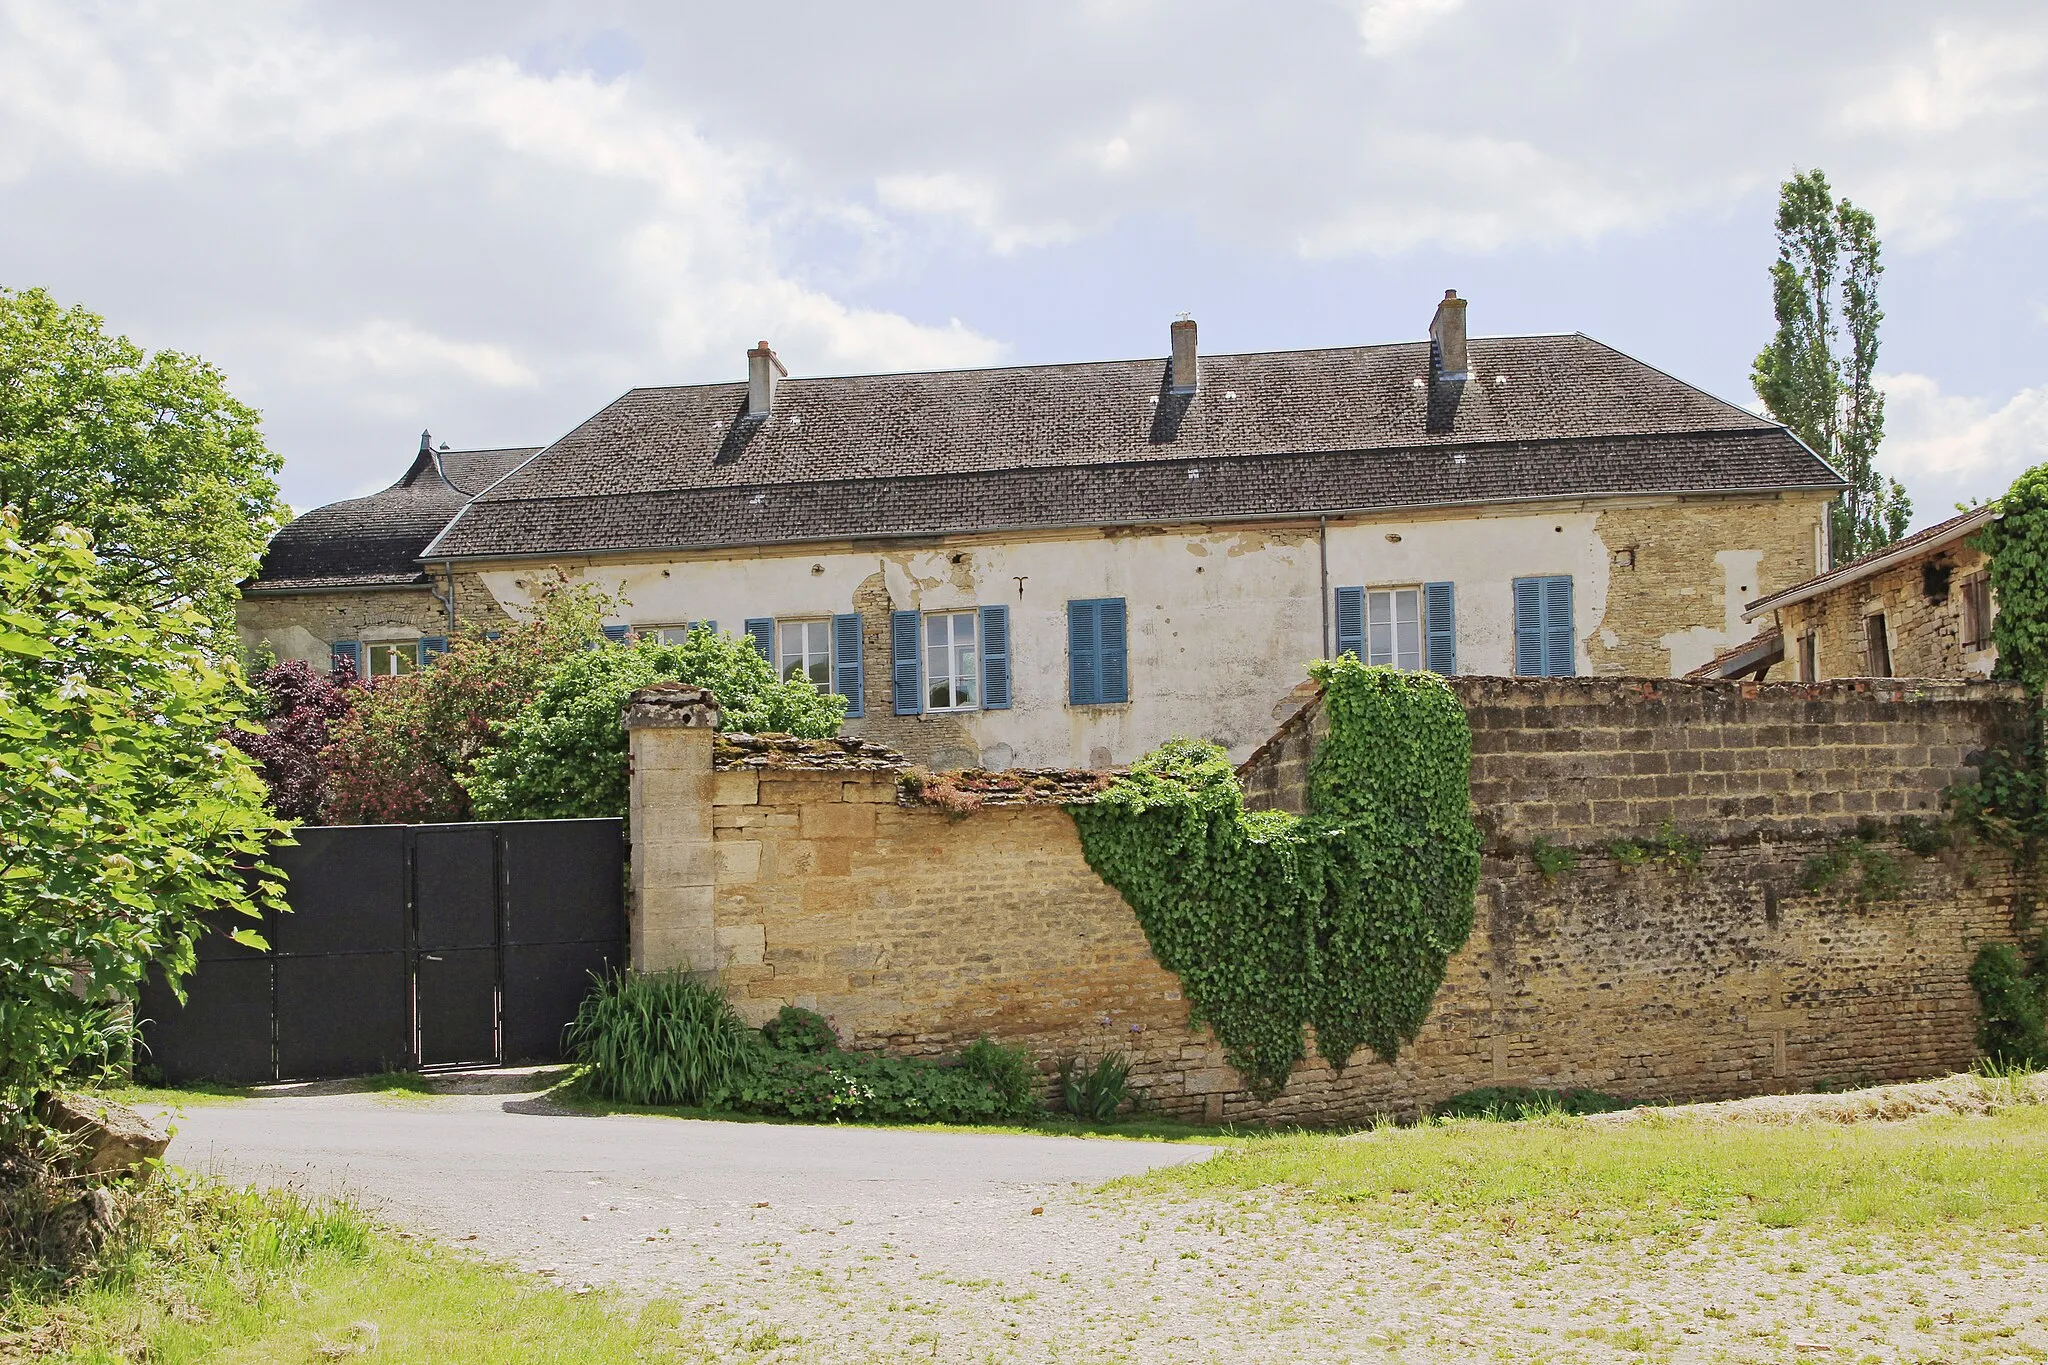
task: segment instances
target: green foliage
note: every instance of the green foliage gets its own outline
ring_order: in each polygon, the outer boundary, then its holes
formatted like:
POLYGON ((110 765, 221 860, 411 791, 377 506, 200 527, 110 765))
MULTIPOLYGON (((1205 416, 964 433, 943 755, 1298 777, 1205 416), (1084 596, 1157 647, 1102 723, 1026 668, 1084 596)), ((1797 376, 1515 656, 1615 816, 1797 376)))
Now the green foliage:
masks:
POLYGON ((1904 870, 1895 857, 1861 837, 1851 837, 1834 842, 1827 851, 1810 858, 1802 869, 1798 883, 1800 891, 1819 894, 1837 888, 1853 870, 1857 878, 1850 889, 1854 902, 1861 905, 1898 899, 1906 891, 1908 884, 1904 870))
POLYGON ((1623 871, 1636 869, 1650 860, 1652 850, 1637 841, 1624 838, 1616 838, 1605 845, 1609 856, 1623 871))
POLYGON ((1637 1102, 1587 1089, 1552 1090, 1521 1087, 1483 1087, 1462 1092, 1432 1107, 1432 1116, 1440 1118, 1460 1118, 1511 1121, 1554 1115, 1578 1116, 1619 1111, 1635 1107, 1637 1102))
POLYGON ((27 541, 50 541, 67 525, 90 533, 102 560, 95 589, 105 597, 147 610, 197 610, 208 617, 215 640, 232 640, 236 585, 254 571, 268 535, 290 517, 274 482, 281 461, 264 445, 257 412, 232 397, 220 372, 196 358, 168 351, 146 354, 126 338, 107 335, 101 318, 82 308, 63 309, 44 290, 0 290, 0 505, 15 508, 20 522, 14 534, 27 541))
POLYGON ((836 735, 845 713, 847 699, 821 691, 805 679, 780 681, 749 640, 697 629, 681 644, 664 644, 648 639, 575 652, 552 668, 531 705, 500 729, 498 746, 482 754, 464 781, 478 817, 486 820, 625 816, 628 802, 627 739, 620 723, 622 706, 634 690, 667 680, 710 688, 722 708, 721 728, 750 733, 785 733, 814 738, 836 735))
POLYGON ((1911 503, 1898 481, 1876 472, 1873 461, 1883 435, 1884 397, 1874 382, 1882 317, 1876 287, 1883 270, 1873 216, 1844 198, 1836 202, 1824 173, 1816 169, 1794 175, 1782 185, 1776 227, 1780 252, 1770 271, 1777 333, 1753 363, 1752 386, 1771 414, 1838 470, 1851 485, 1830 513, 1834 561, 1839 564, 1900 539, 1911 519, 1911 503), (1842 350, 1842 328, 1847 327, 1848 349, 1842 350))
POLYGON ((2020 681, 2037 701, 2048 689, 2048 463, 2023 472, 1997 502, 1995 517, 1976 534, 1975 543, 1990 559, 1988 572, 1998 608, 1991 627, 1999 677, 2020 681))
POLYGON ((1705 845, 1703 841, 1683 834, 1676 827, 1674 822, 1667 820, 1661 826, 1654 844, 1655 851, 1669 864, 1686 872, 1697 871, 1703 859, 1705 845))
POLYGON ((281 906, 281 882, 262 858, 291 827, 270 814, 254 763, 221 735, 247 719, 252 700, 236 668, 209 649, 213 622, 197 609, 148 610, 109 598, 87 533, 62 527, 42 542, 25 541, 11 512, 0 511, 0 806, 0 1138, 25 1126, 33 1099, 69 1070, 107 1052, 107 1004, 132 997, 153 963, 174 979, 190 969, 203 914, 250 917, 237 937, 260 944, 252 925, 266 907, 281 906))
POLYGON ((1577 862, 1577 853, 1569 847, 1554 844, 1539 835, 1531 844, 1531 857, 1544 881, 1551 881, 1562 875, 1568 875, 1575 869, 1577 862))
POLYGON ((1181 979, 1193 1023, 1209 1025, 1253 1090, 1277 1094, 1306 1052, 1305 1027, 1314 1026, 1317 1050, 1338 1068, 1363 1044, 1390 1061, 1426 1019, 1449 958, 1470 934, 1480 841, 1469 814, 1470 732, 1462 708, 1441 677, 1369 667, 1347 656, 1309 666, 1323 690, 1330 730, 1310 766, 1309 816, 1245 811, 1241 789, 1224 751, 1210 743, 1175 739, 1141 760, 1091 805, 1072 807, 1090 865, 1130 903, 1158 961, 1181 979))
POLYGON ((1058 1069, 1058 1091, 1066 1112, 1079 1119, 1099 1123, 1113 1123, 1128 1097, 1128 1078, 1131 1066, 1130 1059, 1122 1052, 1109 1052, 1100 1057, 1093 1067, 1085 1067, 1078 1056, 1065 1059, 1058 1069))
POLYGON ((1954 831, 1946 821, 1930 821, 1920 816, 1906 816, 1898 822, 1897 833, 1900 842, 1914 855, 1923 859, 1936 857, 1954 845, 1954 831))
POLYGON ((1997 1067, 2048 1067, 2048 934, 2044 934, 2030 954, 2024 955, 2009 944, 1985 944, 1967 974, 1980 1003, 1979 1052, 1997 1067))
POLYGON ((836 1032, 823 1016, 814 1011, 786 1004, 761 1029, 762 1038, 772 1047, 792 1053, 822 1053, 839 1051, 840 1046, 836 1032))
POLYGON ((682 972, 624 974, 602 982, 583 1000, 564 1037, 570 1055, 590 1068, 585 1082, 601 1097, 645 1105, 700 1105, 730 1089, 750 1064, 754 1037, 718 990, 682 972))
POLYGON ((603 639, 601 622, 611 600, 585 585, 544 587, 529 618, 488 635, 474 625, 426 670, 345 688, 346 706, 329 725, 331 741, 319 755, 322 817, 331 823, 414 823, 469 820, 474 814, 466 782, 482 757, 500 743, 502 729, 530 706, 555 668, 603 639))
POLYGON ((584 1082, 598 1096, 634 1104, 699 1107, 814 1120, 973 1123, 1025 1117, 1038 1109, 1037 1081, 1027 1053, 982 1039, 951 1061, 843 1051, 829 1023, 814 1012, 786 1006, 758 1033, 747 1028, 718 989, 682 973, 630 974, 602 982, 583 1003, 567 1035, 572 1055, 590 1068, 584 1082))

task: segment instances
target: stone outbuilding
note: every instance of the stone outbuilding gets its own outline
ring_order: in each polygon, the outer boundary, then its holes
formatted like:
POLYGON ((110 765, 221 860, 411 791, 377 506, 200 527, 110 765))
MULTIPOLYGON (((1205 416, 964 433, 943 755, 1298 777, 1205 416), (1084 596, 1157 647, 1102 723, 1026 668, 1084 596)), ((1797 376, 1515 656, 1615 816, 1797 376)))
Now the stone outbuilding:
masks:
POLYGON ((1973 538, 1994 516, 1991 506, 1977 507, 1823 574, 1749 604, 1743 618, 1762 625, 1756 638, 1721 655, 1698 673, 1724 677, 1776 677, 1807 682, 1844 677, 1968 678, 1989 676, 1997 659, 1991 632, 1997 609, 1986 557, 1973 538))

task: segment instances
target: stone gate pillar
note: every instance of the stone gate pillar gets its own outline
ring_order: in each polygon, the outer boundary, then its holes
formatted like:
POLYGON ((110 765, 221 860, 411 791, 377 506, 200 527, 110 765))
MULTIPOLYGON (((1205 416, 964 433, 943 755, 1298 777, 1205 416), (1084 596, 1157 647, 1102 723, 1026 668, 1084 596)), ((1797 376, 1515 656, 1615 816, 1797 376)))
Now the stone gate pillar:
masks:
POLYGON ((623 707, 622 722, 628 733, 630 764, 629 821, 632 883, 631 960, 635 970, 713 972, 718 968, 714 930, 715 861, 713 827, 712 740, 721 712, 710 690, 666 682, 634 692, 623 707))

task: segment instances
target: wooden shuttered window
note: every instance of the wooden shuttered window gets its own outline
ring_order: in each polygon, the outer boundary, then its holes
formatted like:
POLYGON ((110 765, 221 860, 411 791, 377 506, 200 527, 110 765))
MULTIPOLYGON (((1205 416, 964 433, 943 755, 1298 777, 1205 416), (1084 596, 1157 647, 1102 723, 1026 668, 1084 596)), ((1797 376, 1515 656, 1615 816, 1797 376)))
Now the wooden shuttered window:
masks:
POLYGON ((981 706, 985 709, 1008 709, 1011 705, 1011 677, 1010 634, 1007 606, 988 606, 980 609, 981 706))
POLYGON ((775 622, 773 618, 749 618, 744 623, 744 633, 749 636, 760 655, 773 666, 776 660, 775 639, 775 622))
POLYGON ((351 672, 360 678, 362 671, 361 642, 353 640, 333 642, 330 646, 330 671, 337 671, 345 665, 351 672))
POLYGON ((1069 647, 1069 701, 1071 705, 1121 704, 1129 701, 1126 603, 1122 598, 1071 600, 1068 605, 1069 647))
POLYGON ((420 666, 424 668, 440 656, 448 652, 449 642, 447 637, 422 637, 418 646, 420 666))
POLYGON ((1365 622, 1365 591, 1363 587, 1340 587, 1335 590, 1334 616, 1335 620, 1335 652, 1339 657, 1349 652, 1363 661, 1366 657, 1365 622))
POLYGON ((847 718, 856 718, 864 716, 864 676, 862 619, 858 613, 836 614, 832 620, 832 671, 834 691, 848 699, 847 718))
POLYGON ((1456 674, 1455 584, 1449 582, 1435 582, 1422 585, 1425 636, 1424 667, 1429 671, 1446 676, 1456 674))
POLYGON ((921 714, 922 710, 920 648, 921 614, 915 611, 898 611, 891 614, 891 687, 894 712, 899 715, 921 714))
POLYGON ((1521 676, 1569 677, 1576 676, 1572 578, 1567 575, 1516 578, 1513 584, 1515 623, 1515 672, 1521 676))

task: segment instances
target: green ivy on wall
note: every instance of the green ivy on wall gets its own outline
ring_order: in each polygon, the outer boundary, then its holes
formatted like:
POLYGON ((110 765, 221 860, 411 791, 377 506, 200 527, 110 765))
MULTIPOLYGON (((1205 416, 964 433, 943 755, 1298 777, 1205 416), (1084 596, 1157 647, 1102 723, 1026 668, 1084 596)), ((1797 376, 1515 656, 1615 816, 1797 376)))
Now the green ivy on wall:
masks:
POLYGON ((1977 533, 1976 544, 1989 558, 1989 577, 1998 605, 1991 633, 1998 653, 1997 675, 2019 681, 2038 699, 2048 687, 2048 464, 2024 472, 1996 503, 1996 516, 1977 533))
POLYGON ((1388 1062, 1425 1022, 1451 955, 1466 942, 1472 923, 1480 844, 1469 801, 1470 731, 1462 706, 1440 676, 1367 666, 1348 656, 1310 664, 1310 675, 1322 685, 1329 732, 1310 765, 1308 815, 1246 811, 1235 773, 1221 747, 1201 741, 1175 739, 1138 762, 1093 804, 1071 807, 1089 863, 1131 905, 1157 959, 1181 980, 1192 1022, 1209 1024, 1253 1092, 1270 1099, 1307 1053, 1306 1027, 1313 1026, 1318 1053, 1340 1070, 1362 1044, 1388 1062))

